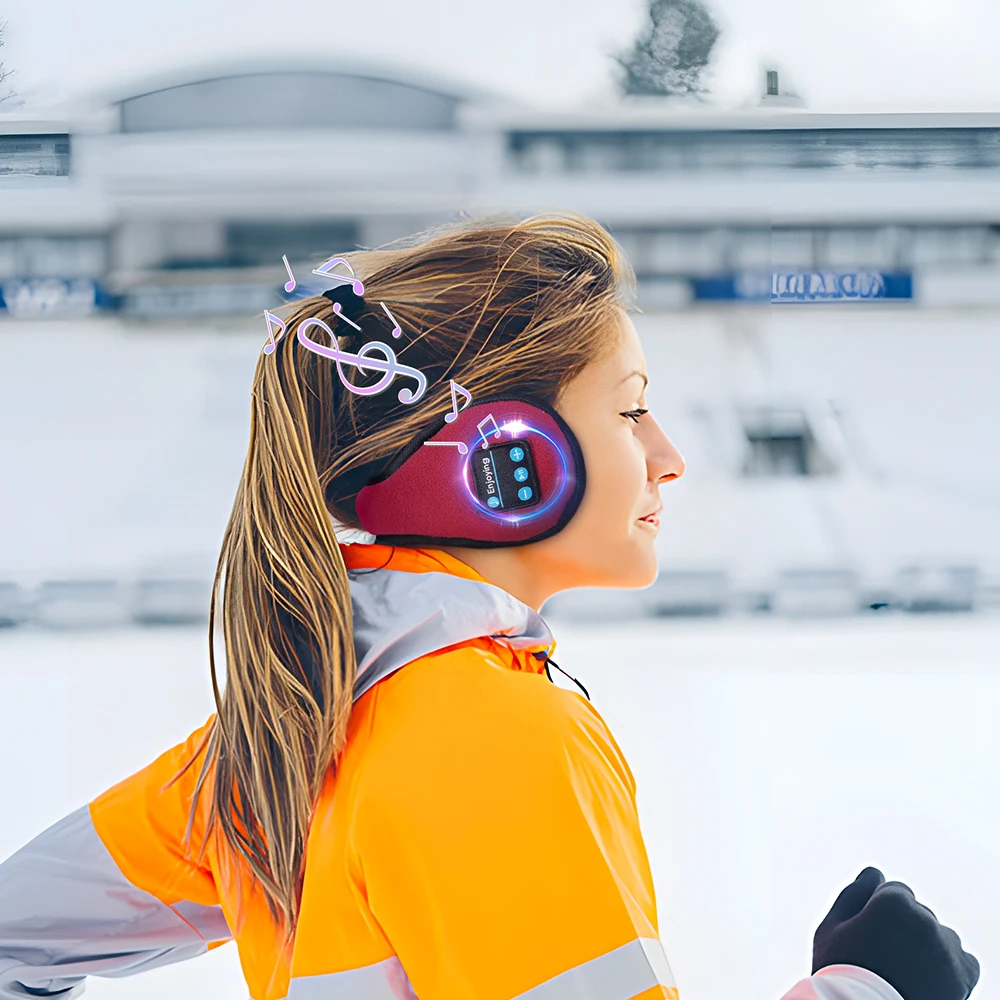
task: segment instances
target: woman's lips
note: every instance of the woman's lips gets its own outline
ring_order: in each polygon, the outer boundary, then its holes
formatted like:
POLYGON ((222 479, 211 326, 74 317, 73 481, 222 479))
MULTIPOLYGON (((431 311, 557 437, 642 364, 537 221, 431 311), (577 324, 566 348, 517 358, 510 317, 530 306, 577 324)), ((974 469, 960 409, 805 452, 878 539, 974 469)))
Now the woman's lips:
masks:
POLYGON ((637 519, 642 523, 648 524, 658 529, 660 525, 660 520, 659 516, 663 509, 663 505, 661 504, 649 514, 637 519))

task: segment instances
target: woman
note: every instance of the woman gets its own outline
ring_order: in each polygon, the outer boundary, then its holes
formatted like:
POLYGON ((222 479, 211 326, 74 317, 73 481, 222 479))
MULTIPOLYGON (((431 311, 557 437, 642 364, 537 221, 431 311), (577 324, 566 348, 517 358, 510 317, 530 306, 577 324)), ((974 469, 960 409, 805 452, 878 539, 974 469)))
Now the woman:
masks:
MULTIPOLYGON (((613 738, 588 698, 549 683, 553 637, 537 610, 551 594, 576 586, 643 587, 655 579, 660 486, 683 475, 684 460, 645 407, 646 366, 629 314, 635 278, 616 245, 597 223, 572 215, 456 226, 413 246, 348 255, 362 281, 298 303, 275 347, 261 356, 253 383, 249 450, 219 560, 227 672, 216 715, 178 746, 48 830, 0 868, 0 997, 76 995, 86 974, 121 976, 186 958, 234 938, 253 1000, 341 998, 676 998, 679 994, 658 936, 652 882, 637 821, 633 777, 613 738), (474 538, 447 528, 456 501, 446 476, 414 478, 380 516, 376 497, 362 518, 358 493, 387 482, 409 462, 459 463, 461 443, 444 441, 463 421, 453 383, 475 403, 512 397, 533 402, 563 448, 564 482, 541 484, 569 497, 556 522, 532 535, 530 508, 519 509, 511 536, 474 538), (364 393, 378 367, 360 345, 376 337, 398 349, 398 363, 424 375, 426 391, 364 393), (345 544, 334 532, 398 518, 393 538, 428 535, 406 519, 418 511, 442 524, 437 545, 345 544), (338 351, 370 359, 346 367, 338 351)), ((899 993, 870 971, 825 969, 824 997, 898 999, 899 993)), ((503 434, 477 421, 484 448, 503 434)), ((546 465, 540 443, 534 473, 540 481, 546 465)))

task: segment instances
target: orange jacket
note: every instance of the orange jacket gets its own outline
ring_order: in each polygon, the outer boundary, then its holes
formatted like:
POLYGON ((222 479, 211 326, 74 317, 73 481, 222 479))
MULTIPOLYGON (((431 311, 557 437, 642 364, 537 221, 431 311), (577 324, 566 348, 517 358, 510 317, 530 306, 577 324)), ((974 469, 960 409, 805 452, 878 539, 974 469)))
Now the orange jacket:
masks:
POLYGON ((196 955, 233 937, 253 1000, 512 1000, 679 998, 658 934, 654 892, 637 817, 633 775, 599 714, 581 695, 550 684, 533 652, 554 648, 542 617, 452 557, 440 551, 356 545, 342 547, 349 570, 359 671, 346 749, 325 784, 310 826, 298 931, 292 945, 282 948, 261 893, 213 842, 198 863, 204 815, 195 824, 190 849, 182 844, 198 763, 170 788, 163 788, 193 754, 206 727, 42 834, 0 867, 0 998, 25 997, 24 987, 75 997, 88 974, 121 976, 196 955))

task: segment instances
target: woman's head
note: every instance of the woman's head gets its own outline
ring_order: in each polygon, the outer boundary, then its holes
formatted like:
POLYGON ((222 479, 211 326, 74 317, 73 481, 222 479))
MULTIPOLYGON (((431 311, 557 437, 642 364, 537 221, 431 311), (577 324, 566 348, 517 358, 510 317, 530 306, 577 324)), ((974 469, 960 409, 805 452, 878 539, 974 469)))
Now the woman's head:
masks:
MULTIPOLYGON (((363 333, 340 320, 326 297, 305 299, 292 310, 274 352, 259 358, 252 391, 249 449, 217 569, 216 584, 225 576, 222 611, 227 657, 227 690, 216 693, 219 720, 212 730, 199 786, 214 765, 210 821, 250 867, 277 918, 293 930, 306 829, 326 772, 344 744, 355 675, 349 582, 332 523, 360 529, 353 501, 366 482, 451 407, 449 380, 460 382, 476 399, 506 392, 538 400, 558 410, 580 440, 587 467, 587 490, 569 526, 548 539, 513 549, 456 550, 495 583, 536 604, 556 590, 575 585, 644 585, 654 575, 653 530, 638 520, 657 509, 656 483, 681 473, 683 464, 642 406, 644 359, 628 314, 635 290, 632 269, 605 230, 585 217, 558 214, 513 222, 466 222, 425 236, 421 242, 344 255, 364 282, 365 313, 355 318, 363 333), (422 370, 429 385, 419 402, 403 405, 391 388, 375 396, 357 395, 341 387, 334 362, 303 345, 295 331, 309 317, 325 321, 348 352, 378 338, 392 344, 401 363, 422 370), (396 340, 382 302, 403 329, 396 340), (521 580, 534 578, 533 590, 523 590, 521 580)), ((344 369, 352 383, 371 385, 379 375, 344 369)), ((312 325, 310 339, 324 337, 312 325)))
POLYGON ((564 530, 525 549, 524 557, 532 562, 529 578, 536 580, 535 598, 540 601, 560 590, 576 586, 638 587, 650 584, 656 575, 657 563, 654 542, 659 526, 659 485, 684 474, 684 460, 648 411, 645 394, 648 377, 643 350, 631 318, 622 310, 617 311, 613 349, 580 372, 562 389, 555 406, 579 440, 587 471, 587 487, 580 507, 564 530))
POLYGON ((645 390, 648 379, 644 355, 635 327, 625 310, 617 309, 608 333, 608 349, 562 386, 554 406, 573 431, 584 456, 587 486, 580 506, 564 529, 541 541, 519 547, 488 549, 445 548, 536 609, 552 594, 577 586, 638 587, 650 584, 656 575, 657 563, 654 543, 659 525, 659 485, 684 474, 684 461, 646 407, 645 390))

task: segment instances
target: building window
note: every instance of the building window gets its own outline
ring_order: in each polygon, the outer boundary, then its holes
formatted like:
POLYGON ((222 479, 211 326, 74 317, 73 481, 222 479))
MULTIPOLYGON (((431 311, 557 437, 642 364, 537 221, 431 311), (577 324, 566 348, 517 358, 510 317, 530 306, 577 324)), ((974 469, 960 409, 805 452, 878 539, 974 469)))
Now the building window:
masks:
POLYGON ((738 229, 731 232, 727 252, 729 266, 734 270, 762 268, 769 268, 771 261, 771 232, 766 229, 738 229))
POLYGON ((588 172, 604 172, 637 169, 640 165, 635 154, 634 144, 630 142, 615 143, 600 139, 590 141, 584 140, 575 142, 571 147, 571 164, 573 169, 588 172))
POLYGON ((977 263, 989 259, 989 229, 985 226, 946 227, 924 226, 910 230, 905 240, 903 253, 907 262, 912 266, 947 264, 977 263))
POLYGON ((616 229, 611 231, 614 238, 636 271, 645 271, 648 255, 647 248, 648 238, 642 230, 616 229))
POLYGON ((566 170, 567 155, 564 143, 555 138, 549 139, 543 138, 529 143, 523 147, 515 149, 515 155, 519 155, 519 162, 523 170, 534 173, 559 173, 566 170))
POLYGON ((896 230, 891 227, 869 227, 859 228, 843 227, 830 229, 818 234, 818 263, 824 267, 842 268, 863 267, 891 269, 895 266, 897 258, 896 230))
POLYGON ((985 248, 987 260, 993 262, 1000 261, 1000 225, 991 225, 985 241, 985 248))
POLYGON ((771 264, 778 267, 789 267, 812 268, 816 260, 814 232, 808 229, 774 228, 771 232, 771 264))
POLYGON ((662 230, 650 232, 646 247, 647 259, 644 263, 650 272, 662 274, 678 274, 682 275, 711 273, 721 270, 725 244, 724 233, 714 230, 662 230))
POLYGON ((13 278, 18 276, 17 261, 17 241, 13 239, 0 239, 0 279, 13 278))
POLYGON ((783 477, 828 475, 836 471, 835 466, 816 441, 804 412, 793 408, 760 407, 745 410, 740 414, 747 445, 742 473, 749 477, 783 477))
POLYGON ((65 176, 69 174, 69 136, 65 134, 14 134, 0 136, 0 175, 65 176))
POLYGON ((775 432, 756 429, 746 431, 750 448, 744 473, 749 476, 808 476, 807 445, 804 434, 798 431, 787 431, 775 432))
POLYGON ((535 146, 547 142, 563 148, 549 157, 539 148, 538 159, 552 164, 551 169, 606 171, 658 170, 667 171, 758 169, 840 169, 873 171, 886 170, 994 168, 1000 165, 1000 128, 927 128, 905 129, 861 128, 810 129, 794 128, 725 129, 634 131, 599 130, 555 133, 509 132, 508 143, 516 169, 537 170, 535 146))
POLYGON ((24 237, 0 239, 0 278, 95 278, 100 277, 107 271, 107 245, 104 237, 97 236, 81 237, 70 236, 58 237, 24 237))
POLYGON ((160 229, 161 267, 173 270, 186 270, 207 267, 221 267, 232 266, 226 255, 225 225, 219 220, 208 218, 199 220, 181 219, 164 223, 160 229))
POLYGON ((227 259, 230 265, 236 267, 268 266, 279 262, 283 253, 291 263, 314 261, 316 267, 331 255, 356 249, 359 235, 356 222, 352 220, 336 221, 313 223, 277 222, 234 222, 227 225, 226 235, 227 259))

